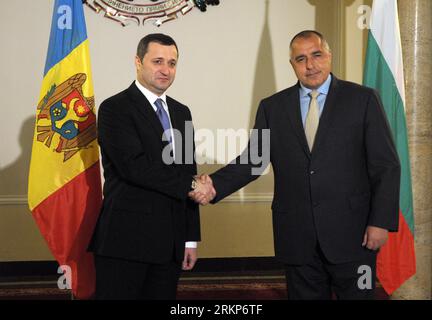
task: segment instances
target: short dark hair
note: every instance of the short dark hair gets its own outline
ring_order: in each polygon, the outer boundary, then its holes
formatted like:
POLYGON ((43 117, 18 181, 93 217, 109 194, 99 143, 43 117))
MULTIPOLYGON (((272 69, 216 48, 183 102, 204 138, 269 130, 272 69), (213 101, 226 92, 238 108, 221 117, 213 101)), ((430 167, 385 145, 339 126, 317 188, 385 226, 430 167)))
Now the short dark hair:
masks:
POLYGON ((149 34, 142 38, 139 43, 137 49, 137 56, 142 60, 146 53, 147 53, 149 44, 153 42, 163 45, 168 46, 174 45, 176 47, 177 53, 178 55, 178 48, 176 43, 173 38, 167 35, 159 33, 152 33, 154 34, 149 34))
POLYGON ((300 38, 309 38, 314 35, 319 37, 321 40, 323 44, 324 48, 330 52, 331 51, 327 41, 321 33, 317 31, 313 30, 304 30, 295 35, 292 39, 290 43, 290 49, 292 49, 293 42, 297 39, 300 38))

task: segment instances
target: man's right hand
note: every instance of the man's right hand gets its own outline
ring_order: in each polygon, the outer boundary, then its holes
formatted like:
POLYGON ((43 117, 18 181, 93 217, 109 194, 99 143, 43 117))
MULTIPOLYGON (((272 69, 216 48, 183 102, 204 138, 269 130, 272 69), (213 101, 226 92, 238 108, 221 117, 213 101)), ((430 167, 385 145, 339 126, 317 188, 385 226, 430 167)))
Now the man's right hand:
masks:
POLYGON ((196 188, 188 194, 190 198, 194 200, 196 202, 202 205, 206 205, 207 204, 216 196, 216 190, 214 189, 212 180, 209 175, 202 175, 200 176, 195 176, 195 177, 197 184, 196 188))

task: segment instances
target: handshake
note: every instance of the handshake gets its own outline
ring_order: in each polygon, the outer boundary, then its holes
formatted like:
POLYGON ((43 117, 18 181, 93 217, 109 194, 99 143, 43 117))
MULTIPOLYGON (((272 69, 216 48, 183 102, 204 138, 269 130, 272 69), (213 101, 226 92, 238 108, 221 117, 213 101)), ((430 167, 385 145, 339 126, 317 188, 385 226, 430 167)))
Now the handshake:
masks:
POLYGON ((202 175, 200 176, 195 176, 196 186, 194 190, 190 192, 189 192, 188 196, 197 203, 204 205, 208 204, 216 195, 216 190, 214 189, 212 179, 207 175, 202 175))

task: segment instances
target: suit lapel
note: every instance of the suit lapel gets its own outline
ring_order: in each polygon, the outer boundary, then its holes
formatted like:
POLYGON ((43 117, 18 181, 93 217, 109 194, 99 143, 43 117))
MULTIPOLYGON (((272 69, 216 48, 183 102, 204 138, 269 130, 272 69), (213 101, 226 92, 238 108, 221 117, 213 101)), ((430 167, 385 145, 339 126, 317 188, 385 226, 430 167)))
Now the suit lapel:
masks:
POLYGON ((320 118, 319 125, 316 135, 314 144, 313 153, 318 153, 325 140, 327 131, 331 124, 334 115, 334 111, 336 107, 336 103, 339 90, 338 79, 332 74, 332 81, 329 90, 328 95, 325 102, 323 111, 320 118))
MULTIPOLYGON (((175 107, 176 102, 174 100, 167 96, 167 104, 170 116, 171 123, 172 127, 174 130, 178 130, 181 134, 181 135, 184 139, 184 135, 183 128, 180 126, 181 120, 180 116, 178 112, 178 108, 175 107)), ((182 141, 177 141, 177 138, 175 132, 174 133, 173 137, 175 146, 181 147, 182 145, 182 141)), ((181 150, 176 148, 176 152, 177 151, 181 150)))
POLYGON ((290 93, 285 96, 285 100, 282 105, 284 106, 282 110, 286 111, 287 115, 296 135, 297 136, 302 147, 306 155, 310 158, 310 153, 305 134, 304 129, 302 122, 300 107, 300 98, 298 85, 296 85, 290 93))

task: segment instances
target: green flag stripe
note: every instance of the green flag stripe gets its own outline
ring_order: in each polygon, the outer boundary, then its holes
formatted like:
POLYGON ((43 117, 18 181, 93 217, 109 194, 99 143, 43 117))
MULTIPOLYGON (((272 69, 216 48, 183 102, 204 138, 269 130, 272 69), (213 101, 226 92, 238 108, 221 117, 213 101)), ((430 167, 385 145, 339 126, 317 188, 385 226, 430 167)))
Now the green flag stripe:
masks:
POLYGON ((365 70, 363 83, 367 86, 377 89, 379 91, 392 131, 401 164, 401 179, 400 202, 400 208, 405 219, 412 233, 414 233, 413 205, 411 183, 411 176, 406 123, 404 105, 397 87, 395 79, 387 63, 384 58, 378 45, 372 33, 369 31, 365 70))

